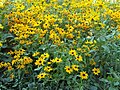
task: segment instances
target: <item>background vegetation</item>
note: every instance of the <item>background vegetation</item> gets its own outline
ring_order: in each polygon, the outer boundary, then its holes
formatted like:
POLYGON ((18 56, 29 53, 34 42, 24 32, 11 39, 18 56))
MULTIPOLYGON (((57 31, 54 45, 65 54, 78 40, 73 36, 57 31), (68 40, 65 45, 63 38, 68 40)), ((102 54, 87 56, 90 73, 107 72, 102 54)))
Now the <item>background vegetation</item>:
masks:
POLYGON ((120 90, 120 43, 120 2, 113 3, 102 0, 0 0, 0 90, 120 90))

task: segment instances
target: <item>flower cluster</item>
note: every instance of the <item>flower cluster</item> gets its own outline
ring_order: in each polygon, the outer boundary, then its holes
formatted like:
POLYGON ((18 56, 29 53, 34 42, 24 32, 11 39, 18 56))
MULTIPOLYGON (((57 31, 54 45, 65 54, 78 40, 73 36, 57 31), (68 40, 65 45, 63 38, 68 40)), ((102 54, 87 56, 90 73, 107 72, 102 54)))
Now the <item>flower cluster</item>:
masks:
MULTIPOLYGON (((9 76, 12 80, 18 78, 16 72, 20 72, 24 73, 23 78, 27 78, 25 76, 31 74, 28 78, 31 79, 31 77, 35 79, 30 81, 41 81, 46 82, 51 80, 55 81, 62 82, 62 79, 67 80, 75 79, 77 83, 82 83, 78 81, 88 82, 92 81, 93 82, 98 78, 106 77, 102 74, 107 73, 104 69, 105 66, 109 66, 107 62, 112 62, 107 59, 114 59, 110 53, 114 54, 115 53, 113 49, 112 44, 116 47, 119 43, 120 37, 120 15, 119 4, 112 5, 112 4, 103 0, 7 0, 4 2, 0 2, 0 11, 3 16, 2 21, 0 19, 0 55, 5 58, 0 58, 0 70, 5 68, 4 73, 6 76, 6 72, 9 72, 9 76), (9 34, 7 38, 3 38, 1 34, 9 34), (8 10, 8 12, 4 13, 3 9, 8 10), (5 52, 2 55, 1 52, 5 52), (9 59, 8 60, 3 59, 9 59)), ((120 46, 118 45, 117 49, 120 46)), ((107 74, 106 75, 107 78, 107 74)))

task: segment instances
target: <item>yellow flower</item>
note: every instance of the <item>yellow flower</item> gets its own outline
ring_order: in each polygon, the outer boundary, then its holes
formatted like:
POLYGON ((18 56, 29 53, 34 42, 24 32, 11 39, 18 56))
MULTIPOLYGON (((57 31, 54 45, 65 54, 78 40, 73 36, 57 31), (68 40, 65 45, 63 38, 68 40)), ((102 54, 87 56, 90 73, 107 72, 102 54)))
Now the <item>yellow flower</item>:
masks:
POLYGON ((49 72, 53 70, 50 66, 46 66, 44 69, 44 71, 49 72))
POLYGON ((14 52, 10 50, 7 54, 11 54, 10 55, 14 54, 14 52))
POLYGON ((99 68, 96 68, 92 69, 92 70, 95 75, 98 75, 100 73, 100 69, 99 68))
POLYGON ((83 45, 82 48, 88 51, 90 51, 90 49, 87 45, 83 45))
POLYGON ((75 50, 70 50, 69 53, 70 55, 75 56, 77 55, 75 54, 77 54, 75 50))
POLYGON ((83 60, 81 55, 77 56, 79 55, 76 55, 76 60, 80 62, 83 60))
POLYGON ((3 62, 1 62, 0 65, 0 69, 4 66, 3 62))
POLYGON ((11 71, 13 69, 12 66, 8 66, 8 71, 11 71))
POLYGON ((0 47, 2 47, 3 46, 1 42, 0 43, 0 47))
POLYGON ((82 72, 80 72, 80 77, 83 79, 88 79, 88 74, 84 71, 82 72))
POLYGON ((40 54, 40 52, 35 52, 35 54, 34 52, 32 56, 34 57, 40 54))
POLYGON ((50 60, 52 63, 55 63, 56 61, 57 60, 54 59, 50 60))
POLYGON ((37 75, 37 78, 39 79, 46 78, 44 77, 48 74, 44 73, 39 73, 41 74, 37 75))
POLYGON ((80 66, 76 65, 72 65, 72 69, 76 71, 80 70, 77 68, 80 66))
POLYGON ((19 69, 22 69, 26 67, 24 66, 26 65, 20 64, 16 67, 19 69))
POLYGON ((88 41, 88 40, 84 43, 87 44, 93 44, 93 42, 92 41, 88 41))
POLYGON ((93 58, 91 61, 90 59, 90 64, 92 65, 96 65, 96 63, 93 58))
POLYGON ((48 53, 44 53, 44 56, 45 58, 49 58, 49 54, 48 53))
POLYGON ((4 63, 3 64, 4 67, 8 67, 7 63, 6 62, 4 63))
POLYGON ((23 49, 21 49, 18 51, 20 55, 23 55, 25 52, 25 50, 23 49))
POLYGON ((85 53, 85 57, 86 56, 90 57, 92 55, 88 53, 85 53))
POLYGON ((46 63, 48 64, 49 65, 53 62, 50 61, 46 63))
POLYGON ((17 9, 18 10, 22 10, 26 7, 23 5, 18 3, 16 4, 15 5, 17 9))
POLYGON ((77 41, 75 40, 73 40, 72 44, 75 45, 77 44, 77 41))
POLYGON ((12 60, 12 65, 16 64, 17 62, 17 60, 12 60))
POLYGON ((4 6, 3 2, 0 2, 0 8, 3 8, 4 6))
POLYGON ((20 57, 20 55, 18 54, 14 56, 14 59, 19 59, 20 57))
POLYGON ((28 3, 32 2, 32 0, 27 0, 28 3))
POLYGON ((83 50, 81 48, 77 48, 78 52, 79 51, 83 50))
POLYGON ((1 23, 0 25, 0 29, 3 29, 3 27, 1 23))
POLYGON ((67 30, 69 31, 67 32, 73 32, 74 28, 71 26, 69 26, 67 30))
POLYGON ((37 60, 36 59, 35 65, 40 66, 40 65, 44 65, 45 60, 40 58, 37 60))
POLYGON ((26 45, 29 45, 33 43, 34 42, 28 41, 26 41, 26 45))
POLYGON ((57 63, 63 62, 62 61, 62 59, 61 58, 57 58, 56 56, 55 61, 57 63))
POLYGON ((71 67, 69 66, 65 66, 65 69, 67 73, 71 74, 73 71, 71 67))
POLYGON ((10 73, 10 78, 13 79, 15 77, 13 73, 11 75, 10 73))
POLYGON ((50 24, 47 22, 46 21, 43 25, 44 28, 46 29, 50 27, 50 24))
POLYGON ((23 59, 23 62, 21 63, 26 64, 32 63, 33 60, 29 57, 25 56, 23 59))
POLYGON ((5 61, 4 66, 5 67, 9 67, 11 64, 8 62, 7 64, 5 61))
POLYGON ((42 53, 39 59, 42 58, 40 59, 45 59, 47 57, 43 54, 42 53))
POLYGON ((119 35, 118 33, 117 38, 120 39, 120 34, 119 35))
POLYGON ((74 35, 72 33, 68 33, 66 34, 67 38, 72 39, 74 38, 74 35))

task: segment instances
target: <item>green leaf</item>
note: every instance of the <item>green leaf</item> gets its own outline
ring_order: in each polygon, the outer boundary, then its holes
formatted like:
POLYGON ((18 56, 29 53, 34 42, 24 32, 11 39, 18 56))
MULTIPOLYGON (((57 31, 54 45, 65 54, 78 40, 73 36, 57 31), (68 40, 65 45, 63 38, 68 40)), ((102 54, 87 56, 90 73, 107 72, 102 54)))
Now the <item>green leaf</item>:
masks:
POLYGON ((21 90, 29 90, 25 88, 24 88, 21 90))
POLYGON ((119 79, 119 76, 114 72, 113 71, 113 76, 118 79, 119 79))
POLYGON ((95 86, 91 86, 90 89, 91 90, 97 90, 99 89, 95 86))
POLYGON ((46 46, 44 45, 42 45, 38 48, 41 49, 44 51, 46 48, 46 46))
POLYGON ((13 35, 9 33, 10 34, 4 34, 2 38, 3 40, 9 38, 13 38, 14 36, 13 35))
POLYGON ((39 71, 42 67, 43 66, 39 67, 33 70, 35 71, 39 71))
POLYGON ((110 50, 108 46, 104 45, 102 45, 102 48, 104 48, 104 51, 108 53, 110 53, 110 50))
POLYGON ((81 90, 79 88, 75 88, 75 90, 81 90))
POLYGON ((111 87, 110 86, 108 90, 118 90, 115 88, 111 87))
POLYGON ((114 82, 114 78, 110 76, 108 76, 107 79, 112 82, 113 80, 114 82))
POLYGON ((7 87, 6 86, 0 85, 0 88, 3 89, 7 90, 7 87))
POLYGON ((17 87, 18 85, 18 83, 16 83, 11 87, 17 87))
POLYGON ((99 80, 106 83, 110 82, 106 79, 102 78, 102 79, 99 80))
POLYGON ((5 44, 1 47, 3 48, 7 48, 9 46, 5 44))
POLYGON ((70 85, 71 83, 70 79, 69 81, 68 79, 67 84, 70 85))
POLYGON ((58 90, 62 90, 64 89, 60 89, 58 90))
POLYGON ((105 42, 106 41, 105 37, 101 36, 99 39, 99 41, 101 41, 105 42))
POLYGON ((114 86, 118 86, 120 83, 117 81, 118 82, 114 82, 114 86))
POLYGON ((29 83, 28 86, 30 90, 33 90, 31 89, 35 90, 32 88, 36 88, 34 87, 35 85, 34 81, 33 83, 29 83))

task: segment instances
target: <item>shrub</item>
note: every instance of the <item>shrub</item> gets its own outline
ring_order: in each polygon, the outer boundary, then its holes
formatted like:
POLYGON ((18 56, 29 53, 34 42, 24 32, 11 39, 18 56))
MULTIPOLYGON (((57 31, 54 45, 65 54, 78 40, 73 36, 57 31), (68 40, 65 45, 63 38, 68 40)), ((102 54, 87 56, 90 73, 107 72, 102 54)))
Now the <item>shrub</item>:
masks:
POLYGON ((0 87, 3 90, 119 90, 120 84, 120 72, 119 68, 120 58, 120 16, 119 3, 111 3, 100 0, 6 0, 5 2, 1 1, 0 4, 0 40, 0 87))

